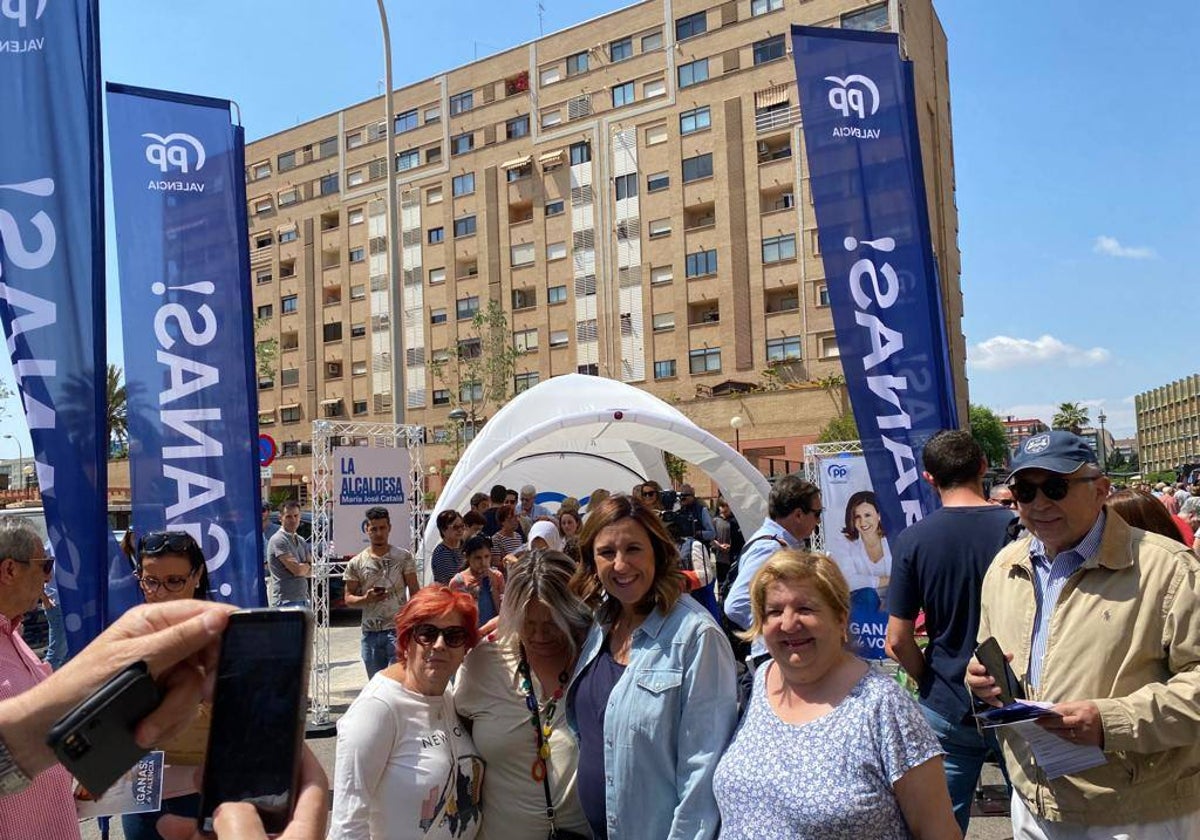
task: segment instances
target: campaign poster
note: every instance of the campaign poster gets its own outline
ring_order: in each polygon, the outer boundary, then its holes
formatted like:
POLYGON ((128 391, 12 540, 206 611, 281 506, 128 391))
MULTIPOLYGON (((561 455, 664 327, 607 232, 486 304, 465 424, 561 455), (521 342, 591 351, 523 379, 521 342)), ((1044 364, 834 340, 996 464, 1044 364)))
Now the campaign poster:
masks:
POLYGON ((871 659, 886 658, 884 647, 887 621, 886 600, 892 561, 886 533, 880 514, 879 501, 872 487, 866 460, 862 455, 830 457, 820 462, 820 486, 823 511, 821 526, 824 550, 834 558, 846 579, 851 593, 850 634, 857 640, 860 656, 871 659))
POLYGON ((379 506, 388 509, 391 527, 391 545, 411 551, 411 508, 414 491, 410 454, 406 448, 349 446, 334 447, 333 530, 331 538, 335 544, 332 552, 339 556, 353 556, 370 544, 365 532, 365 513, 369 508, 379 506))

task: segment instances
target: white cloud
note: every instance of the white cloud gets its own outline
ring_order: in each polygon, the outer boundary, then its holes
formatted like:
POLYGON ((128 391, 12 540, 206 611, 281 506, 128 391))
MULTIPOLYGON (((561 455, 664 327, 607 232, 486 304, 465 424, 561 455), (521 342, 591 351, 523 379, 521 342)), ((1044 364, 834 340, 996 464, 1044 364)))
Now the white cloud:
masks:
POLYGON ((1047 334, 1033 340, 997 335, 970 347, 968 351, 968 364, 979 370, 1002 370, 1019 367, 1058 363, 1073 367, 1094 366, 1108 361, 1111 357, 1110 351, 1101 347, 1086 349, 1068 344, 1047 334))
POLYGON ((1155 251, 1148 247, 1132 247, 1122 245, 1116 238, 1100 234, 1096 239, 1093 248, 1094 253, 1120 258, 1139 259, 1153 259, 1157 257, 1155 251))

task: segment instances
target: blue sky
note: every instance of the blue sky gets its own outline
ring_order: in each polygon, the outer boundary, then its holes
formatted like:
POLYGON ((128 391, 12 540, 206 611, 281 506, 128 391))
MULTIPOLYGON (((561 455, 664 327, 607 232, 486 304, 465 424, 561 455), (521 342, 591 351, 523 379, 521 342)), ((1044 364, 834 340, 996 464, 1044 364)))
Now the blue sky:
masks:
MULTIPOLYGON (((1108 414, 1108 428, 1119 437, 1134 434, 1133 394, 1197 371, 1189 333, 1196 309, 1190 294, 1200 286, 1184 256, 1200 235, 1200 168, 1196 152, 1200 121, 1195 83, 1200 77, 1200 3, 1127 3, 1067 0, 1024 6, 958 0, 934 3, 949 37, 954 139, 971 400, 1005 414, 1050 418, 1055 403, 1077 401, 1108 414)), ((103 68, 105 80, 228 98, 239 103, 248 139, 256 139, 382 92, 382 51, 376 4, 367 0, 318 3, 307 0, 206 0, 202 3, 101 0, 103 68)), ((468 0, 422 4, 388 1, 397 87, 537 37, 539 4, 468 0)), ((626 5, 598 0, 543 0, 544 32, 562 29, 626 5)), ((115 257, 110 235, 109 357, 121 359, 115 257)), ((10 400, 5 429, 24 426, 16 400, 10 400)), ((7 355, 1 354, 0 379, 13 387, 7 355)), ((0 438, 0 457, 16 457, 14 442, 0 438)))

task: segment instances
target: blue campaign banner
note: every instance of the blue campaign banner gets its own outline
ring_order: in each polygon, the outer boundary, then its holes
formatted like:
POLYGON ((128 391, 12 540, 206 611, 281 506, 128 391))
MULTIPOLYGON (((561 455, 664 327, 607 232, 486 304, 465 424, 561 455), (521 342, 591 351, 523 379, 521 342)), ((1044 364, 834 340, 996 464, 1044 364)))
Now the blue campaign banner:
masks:
POLYGON ((105 397, 103 183, 97 3, 84 0, 5 0, 0 3, 0 314, 31 438, 48 533, 56 564, 55 575, 71 651, 78 651, 101 631, 107 618, 104 582, 110 565, 123 563, 107 524, 106 502, 108 442, 104 406, 105 397))
POLYGON ((939 503, 932 488, 920 478, 922 446, 938 429, 958 427, 936 266, 932 250, 909 63, 901 60, 896 34, 795 26, 791 27, 806 148, 820 246, 842 366, 871 479, 887 533, 893 535, 935 509, 939 503))
POLYGON ((110 152, 127 379, 133 525, 136 533, 165 528, 188 531, 203 547, 208 564, 211 597, 247 607, 265 602, 262 558, 251 308, 242 133, 231 121, 229 101, 108 84, 107 89, 110 152))

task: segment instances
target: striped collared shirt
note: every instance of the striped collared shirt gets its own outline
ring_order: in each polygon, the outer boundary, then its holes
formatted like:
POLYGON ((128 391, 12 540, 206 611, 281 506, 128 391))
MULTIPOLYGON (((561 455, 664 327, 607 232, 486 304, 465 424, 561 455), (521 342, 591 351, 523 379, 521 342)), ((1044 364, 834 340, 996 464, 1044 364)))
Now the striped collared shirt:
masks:
POLYGON ((1045 546, 1035 535, 1030 546, 1030 557, 1034 573, 1033 580, 1036 602, 1036 609, 1028 671, 1028 682, 1035 687, 1040 684, 1042 661, 1045 655, 1051 617, 1066 582, 1070 576, 1099 551, 1107 514, 1102 510, 1091 529, 1074 548, 1060 552, 1051 561, 1046 552, 1045 546))

